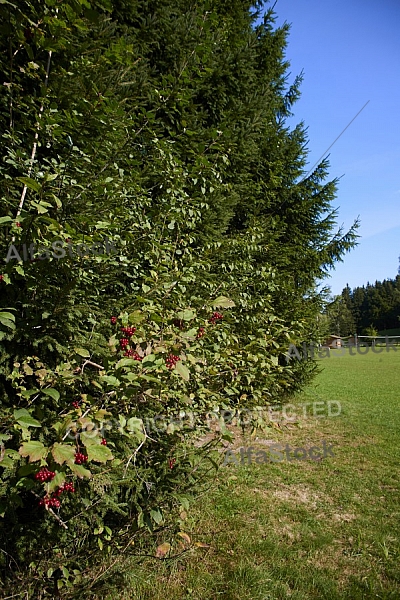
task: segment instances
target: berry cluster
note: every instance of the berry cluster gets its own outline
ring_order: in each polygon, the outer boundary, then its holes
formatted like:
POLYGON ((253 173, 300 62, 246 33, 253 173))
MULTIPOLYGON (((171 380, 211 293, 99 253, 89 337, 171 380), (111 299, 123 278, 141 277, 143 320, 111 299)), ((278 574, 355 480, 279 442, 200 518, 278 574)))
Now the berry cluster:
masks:
POLYGON ((51 471, 50 472, 47 468, 43 468, 35 474, 35 479, 41 483, 45 482, 50 481, 55 477, 55 472, 51 471))
POLYGON ((47 506, 57 508, 61 507, 60 506, 60 502, 55 494, 53 494, 51 498, 47 496, 39 501, 39 506, 47 506))
POLYGON ((54 508, 60 508, 60 504, 59 498, 63 492, 69 492, 74 493, 75 489, 72 482, 66 482, 56 490, 51 496, 47 496, 43 498, 39 501, 39 506, 46 506, 54 508))
POLYGON ((88 458, 86 455, 80 452, 77 452, 75 455, 75 464, 81 465, 82 464, 86 462, 87 462, 88 458))
POLYGON ((205 334, 205 329, 204 327, 200 327, 196 336, 197 340, 198 339, 202 338, 205 334))
POLYGON ((129 340, 126 338, 121 338, 119 343, 123 351, 124 351, 129 344, 129 340))
POLYGON ((4 277, 3 275, 0 275, 0 281, 3 281, 4 277))
POLYGON ((135 351, 131 349, 130 350, 126 350, 124 353, 124 356, 133 358, 134 360, 141 361, 143 360, 141 356, 135 351))
POLYGON ((169 468, 172 469, 173 469, 174 466, 176 462, 176 460, 174 457, 173 459, 169 459, 169 468))
POLYGON ((78 409, 80 406, 80 401, 78 400, 76 400, 72 402, 72 406, 76 409, 78 409))
POLYGON ((134 327, 122 327, 121 330, 121 332, 129 337, 133 336, 134 332, 135 334, 136 328, 134 327))
POLYGON ((59 497, 63 491, 68 492, 74 493, 76 491, 72 482, 66 482, 61 486, 60 486, 56 493, 59 497))
POLYGON ((166 365, 169 369, 173 369, 178 361, 180 360, 180 357, 172 354, 171 354, 170 353, 166 359, 166 365))
POLYGON ((107 444, 107 440, 104 438, 102 438, 101 441, 101 445, 102 445, 106 446, 107 444))
MULTIPOLYGON (((122 337, 119 341, 121 352, 123 352, 123 356, 133 358, 134 360, 141 361, 142 357, 135 351, 131 347, 132 343, 130 339, 136 331, 136 327, 127 326, 119 328, 124 337, 122 337)), ((112 316, 110 320, 112 324, 115 324, 118 320, 116 316, 112 316)))
POLYGON ((215 324, 217 320, 221 320, 223 319, 223 315, 222 314, 218 312, 214 312, 212 316, 209 320, 210 323, 215 324))

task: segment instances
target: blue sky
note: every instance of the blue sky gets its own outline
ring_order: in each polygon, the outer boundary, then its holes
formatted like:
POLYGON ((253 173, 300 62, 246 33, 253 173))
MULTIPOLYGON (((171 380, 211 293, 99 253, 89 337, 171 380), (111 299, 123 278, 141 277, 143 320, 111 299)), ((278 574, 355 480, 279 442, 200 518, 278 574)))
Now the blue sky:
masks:
POLYGON ((400 0, 338 0, 331 2, 321 0, 277 0, 275 7, 278 26, 286 22, 292 25, 285 57, 291 62, 289 83, 303 70, 304 80, 301 89, 302 97, 294 106, 293 126, 302 120, 308 128, 310 169, 369 99, 368 104, 361 113, 330 150, 330 178, 341 177, 334 207, 339 209, 338 224, 349 228, 358 215, 361 220, 359 245, 347 254, 324 283, 330 286, 333 294, 339 294, 348 282, 351 288, 396 276, 399 265, 400 245, 400 35, 400 0))

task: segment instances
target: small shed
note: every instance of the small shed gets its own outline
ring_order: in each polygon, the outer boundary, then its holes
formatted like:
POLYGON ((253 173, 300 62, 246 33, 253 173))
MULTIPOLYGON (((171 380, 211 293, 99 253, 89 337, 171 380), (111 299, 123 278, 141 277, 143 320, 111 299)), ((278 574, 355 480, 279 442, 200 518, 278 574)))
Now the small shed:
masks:
POLYGON ((323 344, 324 347, 335 348, 341 348, 342 346, 342 339, 340 336, 334 335, 330 335, 325 341, 323 344))

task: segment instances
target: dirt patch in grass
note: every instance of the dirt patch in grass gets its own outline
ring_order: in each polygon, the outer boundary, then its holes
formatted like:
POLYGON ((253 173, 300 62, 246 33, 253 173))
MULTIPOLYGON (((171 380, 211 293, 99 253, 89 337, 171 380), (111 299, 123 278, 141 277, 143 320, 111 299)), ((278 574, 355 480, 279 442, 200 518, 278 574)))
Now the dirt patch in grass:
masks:
POLYGON ((287 502, 291 502, 297 504, 303 504, 314 510, 323 503, 331 503, 331 499, 329 497, 322 493, 309 488, 303 484, 293 484, 291 485, 279 484, 279 488, 273 491, 272 494, 277 499, 287 502))

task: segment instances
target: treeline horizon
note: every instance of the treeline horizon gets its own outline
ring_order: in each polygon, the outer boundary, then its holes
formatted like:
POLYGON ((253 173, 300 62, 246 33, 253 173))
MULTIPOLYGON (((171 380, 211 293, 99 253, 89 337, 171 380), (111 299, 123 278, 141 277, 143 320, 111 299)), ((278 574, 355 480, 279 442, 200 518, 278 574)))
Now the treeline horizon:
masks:
POLYGON ((331 333, 336 335, 349 336, 355 333, 367 335, 376 335, 380 332, 395 329, 400 329, 400 273, 393 279, 385 279, 381 282, 376 280, 374 284, 368 283, 364 286, 359 286, 351 289, 348 284, 327 308, 326 312, 331 333))

